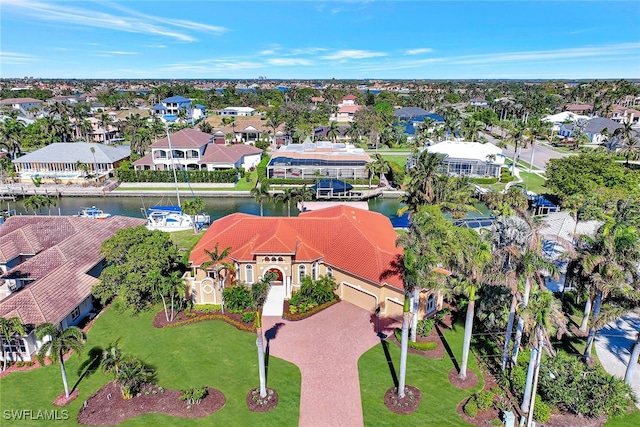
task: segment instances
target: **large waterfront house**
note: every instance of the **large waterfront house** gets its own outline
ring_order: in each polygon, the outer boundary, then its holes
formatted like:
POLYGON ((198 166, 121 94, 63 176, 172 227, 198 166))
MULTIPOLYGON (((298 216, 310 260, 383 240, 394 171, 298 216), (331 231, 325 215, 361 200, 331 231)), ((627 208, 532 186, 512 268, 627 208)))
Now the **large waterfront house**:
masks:
POLYGON ((6 99, 0 100, 0 107, 6 108, 6 109, 18 111, 23 114, 28 115, 31 111, 36 110, 42 109, 42 101, 37 99, 31 98, 10 98, 6 99))
POLYGON ((18 158, 12 161, 15 169, 20 179, 30 183, 32 179, 40 179, 45 182, 59 180, 65 183, 83 181, 90 176, 96 179, 100 180, 112 175, 122 161, 127 160, 131 154, 128 146, 111 146, 95 143, 75 142, 73 143, 54 143, 18 158))
POLYGON ((372 161, 369 155, 362 149, 351 144, 339 143, 332 143, 328 141, 322 141, 312 142, 308 139, 301 144, 290 144, 279 148, 272 156, 267 166, 267 178, 288 178, 311 179, 319 177, 327 178, 350 179, 365 178, 367 174, 366 165, 372 161))
POLYGON ((285 133, 283 123, 276 127, 274 137, 274 129, 267 126, 267 121, 256 119, 243 119, 224 126, 220 128, 216 128, 212 131, 215 144, 235 143, 251 144, 256 142, 261 139, 268 139, 270 143, 278 147, 282 145, 287 145, 290 141, 290 137, 285 133))
POLYGON ((139 170, 170 170, 173 166, 177 169, 194 170, 205 170, 249 168, 257 166, 261 158, 262 150, 250 145, 239 144, 230 146, 214 144, 213 140, 214 136, 196 129, 186 128, 173 134, 168 138, 161 139, 150 146, 151 152, 133 163, 134 169, 139 170))
MULTIPOLYGON (((505 157, 499 147, 489 143, 484 144, 476 142, 449 140, 432 145, 426 148, 428 152, 444 155, 443 159, 442 172, 456 176, 481 177, 491 177, 500 178, 501 168, 505 163, 505 157)), ((408 161, 408 166, 411 167, 411 161, 408 161)))
POLYGON ((165 122, 172 122, 191 123, 198 120, 204 116, 205 112, 205 107, 198 104, 192 105, 191 100, 180 96, 173 96, 162 100, 161 99, 160 104, 151 107, 151 114, 158 117, 165 122))
MULTIPOLYGON (((268 272, 276 273, 276 277, 268 297, 269 304, 281 308, 283 300, 291 297, 293 292, 299 288, 303 277, 310 276, 315 279, 323 275, 334 277, 338 286, 336 292, 342 299, 372 312, 379 308, 382 316, 397 318, 402 314, 404 294, 402 276, 397 268, 403 250, 395 245, 397 237, 389 219, 382 214, 343 205, 301 213, 298 217, 264 217, 238 213, 229 215, 214 222, 190 253, 191 272, 184 276, 189 285, 191 300, 196 304, 219 304, 221 300, 219 283, 212 269, 203 269, 201 265, 211 259, 205 251, 214 251, 216 244, 220 250, 231 248, 228 257, 223 261, 235 265, 236 280, 252 285, 268 272), (274 305, 273 298, 278 299, 274 305)), ((419 316, 434 312, 442 301, 436 295, 424 290, 420 297, 419 316)))
POLYGON ((33 330, 42 323, 52 323, 62 329, 77 325, 94 309, 91 291, 106 264, 100 249, 102 243, 123 228, 143 225, 146 219, 115 216, 102 220, 64 216, 12 216, 6 220, 0 231, 0 316, 6 318, 18 317, 26 327, 26 336, 15 339, 11 346, 4 346, 10 353, 5 353, 10 360, 32 360, 40 345, 33 330))
POLYGON ((338 109, 336 113, 331 115, 329 119, 330 121, 349 122, 353 122, 356 112, 360 109, 364 107, 356 103, 357 98, 354 94, 349 94, 343 98, 342 102, 338 103, 338 109))

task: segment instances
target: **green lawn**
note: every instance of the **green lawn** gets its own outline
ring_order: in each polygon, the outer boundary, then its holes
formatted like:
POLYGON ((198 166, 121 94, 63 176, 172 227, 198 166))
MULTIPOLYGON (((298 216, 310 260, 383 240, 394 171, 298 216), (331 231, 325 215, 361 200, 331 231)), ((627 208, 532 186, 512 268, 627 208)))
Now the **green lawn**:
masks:
POLYGON ((194 230, 186 230, 182 231, 179 231, 168 233, 173 243, 182 251, 190 251, 204 234, 204 230, 200 230, 197 234, 192 231, 194 230))
POLYGON ((407 156, 405 155, 383 154, 381 154, 382 157, 389 162, 398 164, 399 165, 403 168, 405 168, 407 159, 407 156))
MULTIPOLYGON (((483 380, 472 390, 460 390, 452 386, 448 380, 448 372, 455 366, 445 351, 445 359, 431 359, 412 354, 408 354, 406 383, 419 388, 422 392, 422 401, 417 411, 410 415, 398 415, 388 410, 383 401, 386 390, 394 385, 382 344, 378 344, 362 355, 358 363, 364 420, 366 426, 387 426, 410 425, 433 426, 465 426, 469 425, 456 414, 457 405, 469 395, 483 389, 483 380)), ((457 361, 461 361, 463 334, 462 325, 445 332, 445 337, 457 361)), ((388 348, 395 371, 399 371, 400 348, 394 342, 388 342, 388 348)), ((468 368, 478 372, 477 365, 472 357, 468 368)))
MULTIPOLYGON (((246 393, 259 385, 255 334, 242 332, 220 321, 208 321, 177 328, 155 329, 150 325, 156 310, 143 313, 136 317, 118 313, 110 307, 98 318, 88 334, 85 350, 81 355, 74 354, 66 364, 70 386, 78 380, 78 366, 88 359, 88 353, 91 349, 104 347, 118 337, 123 351, 139 357, 156 368, 158 373, 158 384, 168 389, 183 389, 205 385, 221 390, 227 399, 225 406, 215 414, 201 419, 185 419, 156 414, 140 416, 122 424, 129 426, 169 425, 180 426, 208 425, 277 426, 298 426, 301 376, 299 369, 294 365, 271 356, 268 362, 268 385, 278 391, 280 400, 277 408, 267 413, 253 413, 247 409, 245 401, 246 393)), ((0 386, 3 410, 53 410, 52 400, 63 391, 59 364, 25 372, 13 373, 0 380, 0 386)), ((70 421, 50 421, 45 425, 77 425, 77 415, 84 401, 111 379, 99 371, 84 377, 79 384, 80 396, 68 406, 70 421)), ((44 425, 42 421, 34 420, 30 422, 20 422, 19 426, 44 425)))
POLYGON ((256 185, 257 177, 257 172, 255 171, 253 172, 247 172, 247 176, 248 175, 250 179, 248 182, 245 177, 241 179, 236 183, 235 190, 242 191, 249 191, 253 189, 256 185))
POLYGON ((546 181, 545 179, 534 173, 524 172, 520 171, 520 175, 524 183, 527 187, 527 191, 532 191, 538 194, 542 194, 548 191, 543 185, 546 181))

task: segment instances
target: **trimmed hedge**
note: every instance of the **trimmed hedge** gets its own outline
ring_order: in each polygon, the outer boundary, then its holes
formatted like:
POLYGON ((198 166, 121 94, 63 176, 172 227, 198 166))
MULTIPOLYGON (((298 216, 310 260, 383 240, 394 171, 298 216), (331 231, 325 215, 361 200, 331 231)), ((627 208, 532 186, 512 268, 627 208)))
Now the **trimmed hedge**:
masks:
POLYGON ((472 181, 473 183, 480 184, 493 184, 498 182, 498 178, 493 177, 487 178, 473 178, 472 181))
MULTIPOLYGON (((426 351, 433 350, 437 348, 437 343, 433 342, 416 342, 408 341, 408 347, 417 350, 422 351, 426 351)), ((397 341, 401 345, 401 328, 396 328, 394 332, 397 341)))
MULTIPOLYGON (((185 178, 185 172, 189 183, 235 183, 239 175, 244 177, 245 169, 230 169, 228 170, 206 171, 205 170, 193 171, 176 171, 176 178, 178 182, 188 182, 185 178)), ((121 182, 138 182, 161 183, 174 183, 174 178, 173 171, 169 170, 156 171, 154 170, 128 170, 116 169, 116 178, 121 182)))
POLYGON ((200 316, 192 317, 188 319, 165 325, 163 328, 173 328, 195 323, 202 321, 213 320, 221 320, 230 325, 235 327, 239 330, 247 332, 255 332, 255 328, 254 324, 249 325, 239 322, 220 313, 213 313, 200 316))

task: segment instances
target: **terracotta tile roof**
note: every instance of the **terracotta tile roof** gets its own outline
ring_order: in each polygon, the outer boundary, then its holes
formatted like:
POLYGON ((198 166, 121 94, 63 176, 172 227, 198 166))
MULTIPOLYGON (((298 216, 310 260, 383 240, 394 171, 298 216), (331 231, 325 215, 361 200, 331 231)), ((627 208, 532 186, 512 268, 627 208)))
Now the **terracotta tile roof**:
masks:
POLYGON ((352 94, 350 94, 346 95, 343 99, 344 100, 356 100, 357 98, 356 96, 352 94))
POLYGON ((114 216, 104 221, 66 216, 51 217, 39 216, 18 216, 9 218, 0 231, 0 242, 19 236, 28 236, 30 244, 40 250, 21 253, 30 255, 30 258, 6 272, 2 278, 28 278, 32 280, 21 289, 0 301, 0 316, 11 317, 11 313, 17 312, 23 323, 35 325, 45 322, 58 323, 65 317, 90 294, 92 286, 99 280, 87 273, 105 258, 99 253, 102 242, 110 237, 121 228, 144 225, 145 219, 114 216), (52 234, 48 237, 42 233, 48 230, 52 234))
POLYGON ((363 107, 358 105, 344 105, 339 108, 338 113, 354 113, 356 112, 363 107))
MULTIPOLYGON (((199 148, 211 141, 212 135, 203 132, 197 129, 185 128, 175 133, 171 134, 171 144, 173 148, 199 148)), ((151 148, 168 148, 169 146, 168 139, 165 137, 150 145, 151 148)))
POLYGON ((227 146, 216 144, 208 144, 200 164, 211 163, 234 163, 240 160, 243 156, 262 153, 262 150, 251 145, 239 144, 227 146))
POLYGON ((143 157, 133 162, 133 165, 152 165, 154 164, 152 155, 150 154, 148 154, 143 157))
POLYGON ((388 218, 381 214, 345 206, 334 207, 303 213, 298 217, 260 217, 244 214, 233 214, 214 222, 192 251, 190 257, 190 262, 194 265, 199 265, 209 259, 203 249, 212 250, 217 242, 220 248, 232 247, 229 260, 248 263, 263 254, 277 255, 294 254, 295 261, 308 261, 320 259, 327 264, 365 280, 379 284, 385 283, 403 290, 402 278, 398 272, 393 271, 393 264, 402 253, 402 249, 395 246, 396 234, 388 218))

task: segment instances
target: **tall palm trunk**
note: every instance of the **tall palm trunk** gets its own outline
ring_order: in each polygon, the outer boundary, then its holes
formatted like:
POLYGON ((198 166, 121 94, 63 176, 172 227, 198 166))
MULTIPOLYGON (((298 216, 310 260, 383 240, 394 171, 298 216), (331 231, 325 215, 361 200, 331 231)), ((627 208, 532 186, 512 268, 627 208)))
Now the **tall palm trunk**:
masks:
MULTIPOLYGON (((514 346, 512 354, 512 365, 516 366, 519 350, 520 344, 524 327, 524 319, 520 316, 518 320, 516 335, 514 339, 514 346)), ((525 282, 525 291, 523 296, 522 305, 523 310, 527 306, 531 289, 531 285, 528 279, 525 282)))
POLYGON ((224 288, 224 283, 222 279, 220 277, 220 272, 219 270, 216 274, 217 278, 218 278, 221 302, 221 313, 224 314, 224 294, 223 296, 224 288))
POLYGON ((530 407, 532 388, 535 372, 536 364, 539 357, 539 353, 542 351, 541 345, 542 341, 538 332, 538 327, 536 326, 536 331, 535 335, 538 336, 538 346, 532 349, 531 352, 528 368, 524 392, 523 395, 523 401, 521 407, 522 411, 526 413, 531 409, 530 407))
POLYGON ((531 426, 534 413, 535 403, 536 396, 537 392, 539 373, 541 362, 543 342, 544 337, 542 328, 539 328, 538 333, 538 349, 535 362, 533 377, 533 384, 531 388, 530 401, 528 411, 527 426, 531 426))
POLYGON ((467 308, 467 312, 465 322, 465 326, 463 346, 462 362, 460 368, 459 378, 465 380, 467 376, 467 366, 468 362, 473 324, 475 309, 475 290, 472 290, 469 295, 469 302, 467 308))
MULTIPOLYGON (((587 340, 587 344, 583 357, 584 361, 588 363, 591 359, 592 350, 596 335, 597 332, 595 327, 593 325, 589 330, 589 334, 587 340)), ((600 312, 601 305, 602 299, 602 291, 598 290, 596 294, 595 300, 593 306, 593 310, 592 317, 597 316, 600 312)))
POLYGON ((627 368, 626 370, 624 379, 625 383, 631 385, 635 372, 635 370, 638 364, 638 359, 640 356, 640 332, 638 335, 636 342, 633 347, 627 368))
POLYGON ((401 340, 401 342, 400 374, 398 384, 398 392, 397 394, 399 398, 404 398, 405 393, 406 368, 408 348, 408 335, 410 311, 409 296, 405 295, 403 314, 403 318, 401 340))
POLYGON ((419 309, 419 299, 420 289, 416 288, 413 295, 412 300, 412 312, 413 316, 411 320, 411 333, 410 339, 412 342, 416 342, 417 336, 418 311, 419 309))
POLYGON ((69 389, 64 361, 64 355, 61 350, 60 353, 60 357, 61 373, 65 392, 65 396, 68 398, 70 394, 69 393, 69 389))
POLYGON ((591 313, 592 305, 592 300, 591 296, 588 296, 585 305, 582 321, 579 330, 585 332, 587 331, 588 321, 591 313))
POLYGON ((515 313, 517 305, 517 297, 515 294, 512 296, 512 300, 508 320, 507 326, 505 334, 502 361, 502 371, 505 371, 509 358, 509 351, 511 340, 511 336, 513 332, 513 326, 515 317, 515 313))
POLYGON ((264 398, 267 396, 266 387, 266 376, 264 354, 263 340, 261 324, 261 315, 259 310, 256 315, 256 325, 257 323, 256 332, 257 337, 256 341, 258 356, 259 373, 260 387, 260 397, 264 398))

